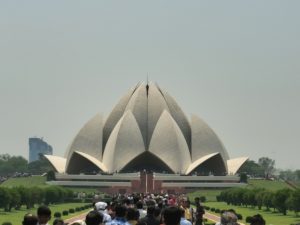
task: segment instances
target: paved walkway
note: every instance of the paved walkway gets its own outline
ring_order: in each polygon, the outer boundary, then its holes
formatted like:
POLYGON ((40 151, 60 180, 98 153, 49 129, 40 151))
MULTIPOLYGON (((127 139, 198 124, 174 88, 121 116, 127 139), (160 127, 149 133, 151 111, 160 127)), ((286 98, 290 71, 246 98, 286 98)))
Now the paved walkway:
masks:
MULTIPOLYGON (((205 218, 214 222, 219 222, 220 221, 220 217, 210 213, 204 212, 206 213, 202 216, 205 218)), ((241 225, 246 225, 240 222, 237 222, 241 225)))
POLYGON ((68 219, 64 220, 64 222, 70 224, 77 220, 85 220, 85 218, 88 212, 83 213, 81 214, 68 219))

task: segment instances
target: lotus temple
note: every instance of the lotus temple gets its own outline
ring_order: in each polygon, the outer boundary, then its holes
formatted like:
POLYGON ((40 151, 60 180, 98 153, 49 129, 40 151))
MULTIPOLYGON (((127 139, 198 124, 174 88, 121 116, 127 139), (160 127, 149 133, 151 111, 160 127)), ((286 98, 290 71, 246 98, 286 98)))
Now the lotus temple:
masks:
POLYGON ((72 141, 67 149, 64 157, 45 155, 46 159, 50 162, 56 172, 56 180, 48 183, 65 186, 92 186, 111 193, 134 192, 185 192, 194 188, 225 187, 239 186, 239 176, 236 174, 248 157, 230 158, 228 153, 221 141, 213 130, 198 116, 194 115, 189 119, 171 95, 155 83, 138 83, 122 97, 107 117, 98 114, 89 120, 81 129, 72 141))

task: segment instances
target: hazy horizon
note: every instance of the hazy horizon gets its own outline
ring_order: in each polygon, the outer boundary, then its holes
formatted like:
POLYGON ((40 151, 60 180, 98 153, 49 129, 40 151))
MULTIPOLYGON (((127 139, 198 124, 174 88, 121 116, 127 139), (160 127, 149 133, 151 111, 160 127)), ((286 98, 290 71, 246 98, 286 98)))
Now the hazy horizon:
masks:
POLYGON ((253 160, 266 156, 276 160, 276 168, 289 169, 299 169, 300 133, 300 41, 300 16, 298 12, 300 1, 271 1, 231 2, 165 1, 143 2, 139 1, 105 2, 96 1, 84 2, 79 1, 49 2, 29 1, 23 2, 7 1, 0 3, 0 99, 1 103, 0 132, 0 154, 22 155, 28 159, 28 138, 33 136, 42 137, 53 147, 55 155, 63 156, 68 145, 82 126, 96 113, 101 112, 107 116, 123 94, 138 82, 148 79, 156 82, 173 96, 189 118, 191 114, 196 114, 208 124, 220 138, 231 157, 248 156, 253 160))

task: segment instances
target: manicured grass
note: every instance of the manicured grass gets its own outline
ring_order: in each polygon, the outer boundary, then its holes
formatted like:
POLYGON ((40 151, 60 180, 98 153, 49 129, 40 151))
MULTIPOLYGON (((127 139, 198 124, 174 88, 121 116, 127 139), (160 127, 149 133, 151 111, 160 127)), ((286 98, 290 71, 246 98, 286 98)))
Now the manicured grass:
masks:
MULTIPOLYGON (((4 212, 2 208, 0 211, 0 225, 4 222, 10 222, 14 225, 20 225, 22 221, 25 214, 27 213, 31 213, 36 214, 37 206, 36 207, 28 210, 27 211, 26 207, 23 207, 19 210, 14 210, 13 208, 12 212, 4 212)), ((74 208, 83 206, 87 204, 88 203, 67 203, 65 204, 51 205, 50 208, 52 212, 52 218, 49 224, 52 224, 54 217, 53 219, 53 214, 56 212, 61 212, 61 214, 63 210, 69 210, 70 208, 74 208)), ((67 216, 63 216, 62 219, 67 219, 83 213, 89 210, 85 210, 83 211, 77 212, 70 214, 67 216)))
POLYGON ((284 182, 283 181, 279 181, 263 180, 259 180, 251 179, 249 180, 248 181, 248 186, 247 184, 246 188, 264 188, 268 190, 275 191, 280 190, 278 189, 288 188, 292 188, 284 182))
POLYGON ((188 193, 188 196, 191 202, 194 202, 194 198, 197 197, 205 196, 206 197, 206 201, 216 201, 216 196, 220 194, 221 192, 222 191, 226 189, 204 189, 202 190, 198 190, 194 192, 190 193, 188 193))
MULTIPOLYGON (((224 209, 234 209, 235 211, 243 216, 243 220, 240 222, 246 223, 245 220, 247 216, 252 216, 256 214, 261 214, 266 221, 266 224, 279 225, 288 225, 293 224, 300 223, 300 217, 297 217, 294 212, 288 211, 287 215, 285 216, 280 213, 274 212, 272 211, 274 210, 268 211, 264 210, 266 209, 259 210, 256 208, 252 208, 248 207, 248 208, 244 207, 228 205, 226 203, 222 202, 206 202, 205 205, 211 207, 217 208, 221 210, 224 209)), ((220 215, 210 211, 207 212, 212 213, 218 215, 220 215)))
MULTIPOLYGON (((268 190, 275 191, 285 188, 292 188, 284 182, 282 181, 259 180, 255 180, 251 179, 249 180, 248 181, 248 185, 243 188, 247 188, 251 189, 258 188, 264 188, 268 190)), ((189 193, 188 195, 191 201, 193 201, 195 197, 205 196, 207 201, 216 201, 216 196, 220 194, 223 191, 227 189, 202 189, 194 192, 189 193)))
POLYGON ((41 187, 46 186, 46 177, 40 176, 34 176, 30 177, 27 177, 11 178, 2 183, 1 186, 9 187, 22 186, 20 185, 27 187, 37 186, 41 187))

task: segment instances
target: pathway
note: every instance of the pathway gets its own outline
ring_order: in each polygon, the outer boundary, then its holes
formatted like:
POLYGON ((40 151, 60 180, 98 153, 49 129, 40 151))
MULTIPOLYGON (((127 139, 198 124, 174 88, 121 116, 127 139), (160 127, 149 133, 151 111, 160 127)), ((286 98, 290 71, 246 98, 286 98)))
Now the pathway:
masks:
MULTIPOLYGON (((220 217, 210 213, 205 212, 204 217, 205 218, 214 222, 220 222, 220 217)), ((246 225, 240 222, 238 222, 238 224, 242 225, 246 225)))
POLYGON ((89 212, 86 212, 81 214, 68 219, 64 220, 65 223, 70 224, 77 220, 85 220, 86 214, 89 212))

